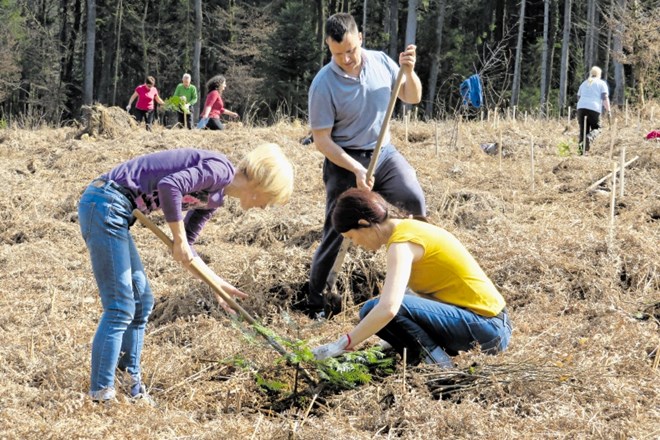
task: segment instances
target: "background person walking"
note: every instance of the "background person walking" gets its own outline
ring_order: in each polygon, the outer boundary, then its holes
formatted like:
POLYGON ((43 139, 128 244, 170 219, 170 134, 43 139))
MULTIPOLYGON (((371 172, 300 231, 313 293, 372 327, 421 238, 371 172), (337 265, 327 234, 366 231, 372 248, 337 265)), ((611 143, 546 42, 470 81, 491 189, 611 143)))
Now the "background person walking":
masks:
POLYGON ((610 107, 608 87, 606 82, 601 79, 602 70, 598 67, 594 65, 591 69, 589 78, 580 85, 578 92, 577 115, 579 126, 579 154, 586 154, 590 148, 590 144, 598 134, 601 127, 600 122, 600 117, 603 110, 607 111, 610 118, 610 107))
POLYGON ((207 95, 203 111, 198 124, 196 128, 206 128, 212 130, 224 130, 224 125, 220 119, 223 113, 233 118, 239 118, 239 114, 225 108, 222 95, 226 87, 226 80, 224 76, 220 75, 216 75, 207 82, 207 95))
POLYGON ((164 102, 159 96, 157 88, 155 87, 156 81, 153 76, 148 76, 146 79, 144 84, 137 86, 128 103, 126 110, 130 113, 133 101, 137 99, 137 102, 135 108, 135 115, 139 125, 144 118, 146 126, 146 130, 151 131, 156 109, 154 102, 155 102, 163 106, 164 102))

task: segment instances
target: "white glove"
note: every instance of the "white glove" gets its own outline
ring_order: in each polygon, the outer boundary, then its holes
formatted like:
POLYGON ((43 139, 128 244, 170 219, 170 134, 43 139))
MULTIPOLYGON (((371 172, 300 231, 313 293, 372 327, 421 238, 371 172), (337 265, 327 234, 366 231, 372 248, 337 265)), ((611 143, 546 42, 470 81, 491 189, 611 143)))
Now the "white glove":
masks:
POLYGON ((128 104, 126 107, 127 112, 130 112, 131 108, 131 104, 128 104))
POLYGON ((190 104, 186 104, 188 103, 184 104, 185 113, 186 112, 190 112, 190 104))
POLYGON ((349 335, 345 334, 338 339, 334 342, 322 345, 311 350, 316 360, 321 361, 331 357, 335 357, 340 355, 348 351, 347 348, 351 342, 349 335))

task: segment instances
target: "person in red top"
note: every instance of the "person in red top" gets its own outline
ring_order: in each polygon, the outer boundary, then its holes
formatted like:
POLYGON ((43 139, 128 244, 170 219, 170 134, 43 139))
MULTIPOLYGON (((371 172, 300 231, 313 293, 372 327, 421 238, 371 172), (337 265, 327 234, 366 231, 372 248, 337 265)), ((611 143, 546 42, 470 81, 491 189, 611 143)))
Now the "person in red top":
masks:
POLYGON ((155 78, 149 75, 146 79, 144 84, 137 86, 133 94, 130 98, 126 110, 130 113, 131 108, 133 101, 137 99, 137 102, 135 108, 135 115, 139 125, 144 118, 147 130, 151 132, 151 127, 153 123, 155 111, 154 101, 161 105, 165 103, 159 96, 158 91, 155 86, 155 78))
POLYGON ((222 93, 226 87, 226 81, 224 76, 220 75, 216 75, 209 80, 206 85, 207 89, 207 95, 203 111, 199 122, 196 128, 205 128, 213 130, 223 130, 224 126, 220 120, 221 115, 225 114, 233 118, 239 118, 238 113, 229 110, 225 108, 222 98, 222 93))

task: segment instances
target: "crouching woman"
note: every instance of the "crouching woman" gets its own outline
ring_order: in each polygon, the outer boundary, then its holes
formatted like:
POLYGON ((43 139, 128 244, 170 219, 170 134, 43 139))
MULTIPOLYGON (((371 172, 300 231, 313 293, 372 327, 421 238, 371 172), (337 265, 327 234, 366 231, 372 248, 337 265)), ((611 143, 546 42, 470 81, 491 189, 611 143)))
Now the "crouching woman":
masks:
POLYGON ((367 250, 375 251, 384 246, 387 250, 387 272, 381 295, 366 302, 360 311, 360 321, 357 326, 334 342, 312 349, 317 360, 336 356, 352 349, 375 333, 400 353, 407 348, 407 358, 411 363, 420 361, 453 368, 452 356, 477 346, 484 352, 494 354, 507 349, 511 334, 511 326, 505 307, 505 300, 465 247, 448 231, 423 221, 394 214, 394 209, 377 193, 354 188, 346 191, 339 198, 332 215, 333 227, 347 239, 367 250))
MULTIPOLYGON (((248 153, 235 167, 223 154, 190 148, 158 152, 138 157, 121 164, 93 181, 83 193, 78 209, 81 232, 90 254, 92 268, 100 294, 103 311, 92 344, 90 397, 96 401, 112 401, 115 397, 115 369, 121 370, 129 396, 149 398, 141 378, 140 360, 146 325, 154 303, 154 298, 135 244, 129 229, 135 221, 133 210, 137 208, 146 215, 161 208, 173 237, 172 255, 174 260, 188 267, 194 258, 199 267, 207 268, 192 248, 204 225, 224 203, 227 196, 238 199, 243 210, 286 203, 292 194, 293 184, 293 167, 277 145, 265 144, 248 153)), ((242 298, 245 294, 217 276, 216 282, 230 294, 242 298)), ((226 304, 221 304, 228 311, 232 311, 226 304)))

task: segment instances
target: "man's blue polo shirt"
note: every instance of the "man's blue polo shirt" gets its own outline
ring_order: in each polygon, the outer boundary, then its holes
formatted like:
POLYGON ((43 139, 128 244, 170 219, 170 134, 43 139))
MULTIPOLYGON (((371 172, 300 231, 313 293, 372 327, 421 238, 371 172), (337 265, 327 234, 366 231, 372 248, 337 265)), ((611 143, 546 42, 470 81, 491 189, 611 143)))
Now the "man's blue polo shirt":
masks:
MULTIPOLYGON (((392 90, 400 67, 383 52, 362 49, 362 67, 358 79, 348 75, 332 60, 318 72, 310 87, 308 99, 310 125, 313 130, 332 128, 332 140, 342 148, 374 150, 387 109, 392 90)), ((390 134, 388 129, 383 141, 383 145, 390 144, 390 134)))

